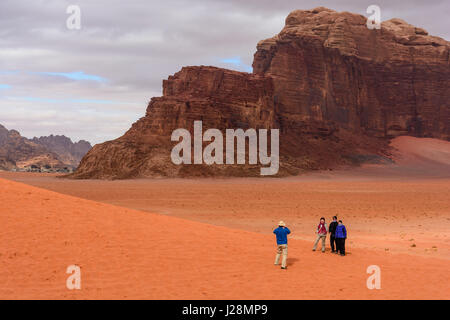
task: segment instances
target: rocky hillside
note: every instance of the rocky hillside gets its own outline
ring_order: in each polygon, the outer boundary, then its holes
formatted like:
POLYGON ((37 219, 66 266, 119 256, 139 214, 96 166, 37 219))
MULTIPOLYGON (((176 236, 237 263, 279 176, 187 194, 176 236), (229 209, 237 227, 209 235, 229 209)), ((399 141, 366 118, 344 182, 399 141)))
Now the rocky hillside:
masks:
POLYGON ((73 167, 77 167, 83 157, 92 147, 90 143, 84 140, 74 143, 71 139, 65 136, 57 135, 52 135, 38 138, 36 137, 32 139, 32 142, 43 146, 49 150, 57 154, 60 160, 65 163, 73 167))
POLYGON ((62 136, 55 136, 36 138, 31 140, 21 136, 19 132, 15 130, 9 130, 0 124, 0 170, 23 170, 27 168, 45 168, 58 170, 66 168, 75 168, 78 164, 83 155, 92 148, 88 142, 82 141, 74 144, 69 138, 62 136))
POLYGON ((144 117, 139 120, 121 138, 95 146, 83 159, 73 178, 119 178, 169 176, 259 176, 259 166, 191 165, 173 165, 170 158, 172 143, 170 137, 174 129, 182 128, 192 129, 194 120, 202 120, 204 129, 213 128, 221 129, 252 128, 280 129, 280 175, 295 175, 306 170, 331 169, 344 165, 357 165, 362 162, 388 161, 390 154, 388 146, 390 138, 402 135, 450 139, 450 91, 449 42, 429 35, 425 30, 410 25, 398 18, 383 22, 380 30, 368 30, 365 16, 345 12, 341 13, 324 8, 317 8, 312 10, 294 11, 287 17, 285 26, 278 36, 259 42, 253 64, 254 74, 243 73, 212 67, 187 67, 163 82, 163 96, 151 99, 144 117))

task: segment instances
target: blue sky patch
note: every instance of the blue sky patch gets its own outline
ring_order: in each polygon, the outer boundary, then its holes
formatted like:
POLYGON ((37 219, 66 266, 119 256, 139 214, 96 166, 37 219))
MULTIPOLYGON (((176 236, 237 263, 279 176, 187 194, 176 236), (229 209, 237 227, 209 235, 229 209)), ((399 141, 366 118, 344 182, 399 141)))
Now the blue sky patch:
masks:
POLYGON ((70 73, 62 72, 37 72, 35 73, 44 75, 53 76, 57 76, 64 77, 68 79, 75 80, 79 81, 86 80, 101 82, 105 82, 107 80, 101 76, 86 74, 82 71, 78 71, 80 72, 68 72, 70 73))
POLYGON ((226 58, 221 60, 221 62, 227 64, 232 65, 238 69, 238 70, 247 72, 251 73, 253 71, 252 67, 243 63, 240 57, 234 57, 230 58, 226 58))

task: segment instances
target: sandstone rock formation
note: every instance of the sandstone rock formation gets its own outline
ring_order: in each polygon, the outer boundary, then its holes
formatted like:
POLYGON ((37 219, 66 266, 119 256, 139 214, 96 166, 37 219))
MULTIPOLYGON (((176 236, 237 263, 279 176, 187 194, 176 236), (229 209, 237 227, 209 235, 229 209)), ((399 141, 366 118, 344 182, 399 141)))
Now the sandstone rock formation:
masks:
POLYGON ((28 167, 29 166, 39 166, 39 167, 47 165, 54 167, 63 167, 64 163, 59 160, 57 155, 44 147, 31 141, 26 138, 21 136, 19 132, 15 130, 8 130, 4 127, 0 125, 0 169, 5 170, 9 170, 28 167))
POLYGON ((19 170, 28 167, 61 169, 66 168, 75 168, 81 159, 91 148, 89 142, 81 141, 74 144, 70 139, 64 136, 54 136, 35 138, 31 140, 21 136, 19 132, 15 130, 9 130, 0 124, 0 170, 19 170))
POLYGON ((84 140, 79 141, 74 143, 71 139, 63 135, 52 135, 39 138, 35 137, 31 140, 35 143, 41 145, 45 147, 49 150, 57 154, 59 159, 64 163, 73 167, 77 167, 83 157, 92 147, 90 143, 84 140))
POLYGON ((409 135, 450 139, 450 91, 449 42, 437 37, 429 36, 425 30, 410 25, 399 19, 393 19, 382 23, 381 30, 368 30, 364 16, 344 12, 340 13, 324 8, 317 8, 310 11, 294 11, 286 18, 286 25, 279 35, 259 43, 253 66, 255 74, 263 74, 273 79, 280 114, 284 117, 288 116, 294 123, 316 121, 324 123, 336 124, 340 127, 378 137, 391 137, 401 135, 409 135))
POLYGON ((450 91, 449 42, 437 37, 429 36, 425 30, 410 25, 398 18, 383 22, 380 30, 368 30, 364 16, 344 12, 340 13, 324 8, 293 12, 286 18, 286 25, 278 36, 259 42, 254 59, 253 74, 238 72, 211 67, 186 67, 163 82, 163 96, 151 99, 145 116, 138 121, 120 138, 97 145, 85 156, 73 177, 78 178, 126 178, 137 177, 211 175, 232 176, 250 176, 260 174, 255 166, 235 166, 173 165, 170 159, 170 151, 174 144, 170 140, 171 132, 178 128, 192 128, 194 120, 202 120, 205 128, 231 129, 240 128, 280 128, 280 175, 290 175, 313 169, 331 169, 341 165, 356 164, 366 161, 386 161, 389 156, 388 142, 390 138, 401 135, 438 138, 450 140, 450 91))

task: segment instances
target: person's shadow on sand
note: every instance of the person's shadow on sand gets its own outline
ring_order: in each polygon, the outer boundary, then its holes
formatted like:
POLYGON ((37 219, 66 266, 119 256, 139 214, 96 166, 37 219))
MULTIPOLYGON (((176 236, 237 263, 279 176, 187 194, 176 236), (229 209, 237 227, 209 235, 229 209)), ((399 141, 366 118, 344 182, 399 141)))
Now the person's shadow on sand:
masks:
POLYGON ((296 262, 300 260, 297 258, 288 258, 287 260, 287 264, 290 265, 294 265, 295 263, 296 262))

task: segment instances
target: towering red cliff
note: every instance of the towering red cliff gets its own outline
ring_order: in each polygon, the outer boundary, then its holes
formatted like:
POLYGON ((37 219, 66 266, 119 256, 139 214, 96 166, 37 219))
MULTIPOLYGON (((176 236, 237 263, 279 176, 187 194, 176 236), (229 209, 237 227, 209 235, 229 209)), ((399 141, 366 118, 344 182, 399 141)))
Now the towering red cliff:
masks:
POLYGON ((163 82, 163 96, 151 100, 145 115, 123 137, 96 146, 85 156, 73 178, 125 178, 147 176, 184 176, 199 175, 246 176, 259 175, 259 166, 191 165, 177 166, 171 163, 170 152, 174 144, 170 139, 172 131, 178 128, 192 129, 194 120, 202 120, 204 128, 230 129, 243 128, 280 128, 280 175, 290 175, 313 169, 329 169, 344 164, 355 164, 366 161, 389 161, 388 140, 401 134, 450 140, 450 91, 449 42, 437 37, 429 36, 425 30, 414 27, 398 19, 384 22, 380 30, 368 30, 364 16, 344 12, 340 13, 324 8, 317 8, 312 10, 292 12, 286 19, 286 25, 279 35, 258 44, 253 65, 254 73, 250 74, 210 67, 187 67, 163 82))
POLYGON ((449 42, 437 37, 429 36, 425 30, 410 25, 399 19, 394 19, 384 22, 380 30, 369 30, 366 25, 367 17, 348 13, 340 13, 324 8, 317 8, 310 11, 294 11, 286 18, 286 25, 279 35, 259 43, 253 66, 255 73, 272 77, 274 81, 274 93, 278 100, 278 109, 281 116, 291 120, 290 126, 303 122, 315 121, 336 124, 340 127, 378 137, 389 137, 401 135, 409 135, 450 139, 450 91, 449 42))

